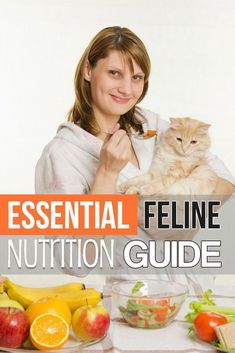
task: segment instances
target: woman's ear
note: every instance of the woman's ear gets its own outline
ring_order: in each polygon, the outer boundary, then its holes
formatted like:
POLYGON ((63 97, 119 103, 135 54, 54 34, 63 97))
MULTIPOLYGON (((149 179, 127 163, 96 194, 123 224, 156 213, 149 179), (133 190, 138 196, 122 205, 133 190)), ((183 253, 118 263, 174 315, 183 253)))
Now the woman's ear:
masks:
POLYGON ((84 75, 84 79, 89 82, 90 82, 91 78, 91 66, 89 62, 88 60, 85 66, 84 75))

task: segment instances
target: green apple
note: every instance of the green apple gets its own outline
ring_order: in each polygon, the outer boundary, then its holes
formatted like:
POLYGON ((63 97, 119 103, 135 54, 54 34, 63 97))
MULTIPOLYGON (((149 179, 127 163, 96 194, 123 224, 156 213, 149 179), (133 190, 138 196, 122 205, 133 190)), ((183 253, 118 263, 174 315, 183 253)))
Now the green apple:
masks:
POLYGON ((24 309, 22 305, 18 302, 14 300, 12 300, 8 298, 1 298, 0 301, 0 309, 1 307, 4 308, 16 308, 22 311, 24 311, 24 309))
POLYGON ((110 324, 110 317, 108 311, 104 307, 99 305, 95 306, 87 305, 89 306, 84 306, 79 308, 73 313, 72 322, 72 328, 74 333, 80 340, 85 341, 90 341, 95 340, 104 336, 108 329, 110 324))

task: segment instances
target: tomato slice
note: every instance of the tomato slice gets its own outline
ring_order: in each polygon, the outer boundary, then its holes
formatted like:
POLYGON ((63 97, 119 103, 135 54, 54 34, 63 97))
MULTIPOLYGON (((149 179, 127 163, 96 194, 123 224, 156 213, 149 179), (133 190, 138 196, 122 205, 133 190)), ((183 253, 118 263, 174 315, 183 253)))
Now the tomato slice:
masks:
POLYGON ((158 303, 160 304, 158 305, 165 306, 169 306, 169 300, 167 299, 161 299, 158 303))
POLYGON ((152 312, 156 313, 155 314, 155 317, 157 321, 165 321, 167 318, 168 312, 168 308, 169 310, 168 306, 162 306, 161 308, 153 309, 152 308, 152 312))

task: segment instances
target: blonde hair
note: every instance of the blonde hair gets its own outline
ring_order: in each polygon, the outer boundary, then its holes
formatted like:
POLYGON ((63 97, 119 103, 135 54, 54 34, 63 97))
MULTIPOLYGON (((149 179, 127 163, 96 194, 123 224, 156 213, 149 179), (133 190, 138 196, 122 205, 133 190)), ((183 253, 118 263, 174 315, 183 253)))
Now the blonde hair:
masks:
MULTIPOLYGON (((138 64, 145 75, 144 82, 143 92, 137 103, 139 103, 145 96, 148 90, 150 70, 150 59, 143 43, 132 31, 127 28, 116 26, 105 28, 98 33, 92 40, 86 49, 81 58, 76 69, 74 83, 76 96, 74 105, 68 114, 68 120, 78 125, 82 128, 94 135, 98 134, 100 130, 93 116, 92 105, 92 100, 90 87, 90 83, 84 79, 84 72, 88 61, 93 68, 100 59, 107 57, 111 50, 117 50, 123 53, 128 61, 131 70, 133 73, 133 60, 138 64)), ((141 119, 136 116, 136 112, 140 115, 140 110, 135 104, 128 112, 121 116, 119 121, 121 128, 129 132, 131 127, 132 128, 140 133, 144 132, 143 131, 141 119)))

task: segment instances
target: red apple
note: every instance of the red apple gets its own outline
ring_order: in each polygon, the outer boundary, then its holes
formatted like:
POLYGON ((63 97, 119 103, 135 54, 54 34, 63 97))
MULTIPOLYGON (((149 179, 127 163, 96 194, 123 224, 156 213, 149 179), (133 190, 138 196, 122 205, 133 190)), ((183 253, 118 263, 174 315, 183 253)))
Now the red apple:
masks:
POLYGON ((8 348, 17 348, 21 347, 28 336, 29 332, 29 326, 30 328, 29 320, 26 314, 22 311, 16 308, 10 307, 2 307, 0 310, 0 346, 8 348))
POLYGON ((89 306, 84 306, 77 309, 74 313, 72 319, 72 328, 74 333, 80 340, 87 341, 95 340, 104 336, 108 329, 110 324, 110 317, 106 309, 102 306, 93 306, 87 305, 89 306))

